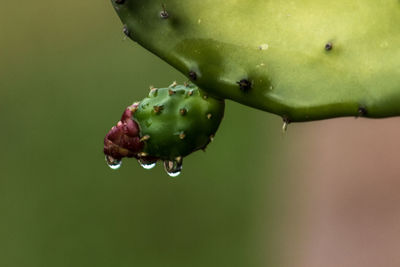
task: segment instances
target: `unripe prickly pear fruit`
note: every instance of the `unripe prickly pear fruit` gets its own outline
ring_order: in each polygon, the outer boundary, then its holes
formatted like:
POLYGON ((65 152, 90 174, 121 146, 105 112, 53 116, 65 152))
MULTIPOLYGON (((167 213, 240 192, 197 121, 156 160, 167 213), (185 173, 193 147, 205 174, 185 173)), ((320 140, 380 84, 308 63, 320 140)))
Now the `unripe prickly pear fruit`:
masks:
POLYGON ((194 85, 178 85, 174 83, 167 88, 151 88, 149 96, 127 108, 118 124, 112 128, 105 138, 104 143, 104 152, 110 167, 119 166, 123 157, 136 157, 144 168, 152 168, 157 160, 163 160, 166 171, 172 176, 179 174, 182 164, 183 158, 196 150, 205 149, 213 138, 223 117, 224 111, 224 100, 210 97, 194 85))
POLYGON ((205 148, 214 135, 223 117, 224 105, 224 101, 213 98, 209 98, 206 94, 193 85, 183 86, 174 84, 167 88, 157 89, 151 89, 148 97, 141 101, 134 115, 135 120, 139 123, 141 138, 146 140, 144 145, 143 152, 163 160, 173 160, 178 157, 183 157, 198 149, 205 148))

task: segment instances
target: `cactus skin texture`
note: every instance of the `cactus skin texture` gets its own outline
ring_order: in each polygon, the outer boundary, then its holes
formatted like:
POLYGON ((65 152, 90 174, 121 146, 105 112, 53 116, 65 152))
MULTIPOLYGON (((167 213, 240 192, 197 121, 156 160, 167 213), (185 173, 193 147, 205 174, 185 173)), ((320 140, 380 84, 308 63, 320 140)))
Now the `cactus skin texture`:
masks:
POLYGON ((208 0, 165 0, 161 2, 153 0, 112 0, 113 5, 124 25, 125 31, 129 37, 179 70, 209 94, 224 99, 229 99, 282 116, 286 122, 307 121, 343 116, 361 116, 377 118, 400 115, 400 0, 340 0, 332 1, 308 0, 291 1, 271 0, 226 0, 222 1, 208 0))
POLYGON ((151 88, 148 97, 128 107, 124 112, 120 121, 109 131, 104 140, 104 151, 109 167, 119 166, 123 157, 135 157, 143 167, 147 168, 154 165, 157 160, 162 160, 167 173, 173 176, 179 174, 182 164, 183 158, 193 152, 200 149, 204 150, 213 139, 223 117, 225 104, 224 100, 210 97, 196 86, 187 84, 178 86, 175 82, 167 88, 151 88))

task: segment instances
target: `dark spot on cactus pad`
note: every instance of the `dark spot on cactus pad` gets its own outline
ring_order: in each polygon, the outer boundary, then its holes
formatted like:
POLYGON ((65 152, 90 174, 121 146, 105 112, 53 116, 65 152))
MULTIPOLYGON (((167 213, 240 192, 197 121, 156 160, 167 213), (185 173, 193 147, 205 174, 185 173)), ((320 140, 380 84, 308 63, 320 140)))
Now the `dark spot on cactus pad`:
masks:
POLYGON ((359 116, 366 116, 368 112, 366 108, 367 107, 361 106, 358 108, 358 112, 359 116))
POLYGON ((190 79, 193 80, 197 80, 197 76, 196 72, 192 71, 190 71, 189 74, 190 79))
POLYGON ((325 50, 328 51, 332 50, 333 48, 333 44, 330 42, 328 42, 325 46, 325 50))
POLYGON ((176 92, 170 89, 169 88, 168 94, 171 96, 176 93, 176 92))
POLYGON ((186 136, 187 135, 183 132, 182 131, 179 135, 179 137, 182 141, 186 136))
POLYGON ((289 124, 291 122, 288 116, 284 115, 282 118, 284 123, 289 124))
POLYGON ((124 24, 123 29, 123 33, 128 37, 130 37, 130 32, 126 24, 125 26, 124 24))
POLYGON ((179 110, 179 112, 182 116, 186 114, 187 112, 188 111, 184 108, 183 108, 179 110))
POLYGON ((169 18, 169 14, 166 10, 164 3, 162 6, 163 10, 160 12, 160 16, 162 19, 166 19, 169 18))
POLYGON ((157 105, 153 107, 155 113, 157 114, 161 113, 162 109, 163 111, 163 106, 161 105, 157 105))
POLYGON ((250 81, 246 79, 243 79, 238 82, 237 83, 239 86, 240 90, 245 91, 243 92, 250 90, 252 86, 251 82, 250 81))
POLYGON ((124 0, 115 0, 115 3, 118 4, 122 4, 126 1, 124 0))
POLYGON ((156 97, 157 95, 158 89, 156 88, 151 88, 150 91, 149 96, 152 97, 156 97))

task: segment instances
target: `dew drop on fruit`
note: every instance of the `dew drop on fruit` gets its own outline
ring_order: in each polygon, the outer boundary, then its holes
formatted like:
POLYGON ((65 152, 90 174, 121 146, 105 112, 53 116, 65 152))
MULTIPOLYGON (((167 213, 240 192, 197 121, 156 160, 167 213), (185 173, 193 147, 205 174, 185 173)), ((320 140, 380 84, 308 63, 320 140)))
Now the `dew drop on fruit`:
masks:
POLYGON ((138 158, 138 161, 141 166, 142 167, 147 170, 154 168, 156 165, 156 161, 151 161, 140 158, 139 160, 138 158))
POLYGON ((179 175, 180 175, 182 168, 182 161, 179 162, 174 160, 174 161, 165 160, 164 163, 164 168, 168 175, 172 177, 176 177, 179 175))
POLYGON ((111 169, 115 170, 120 168, 122 163, 121 159, 116 159, 108 155, 106 155, 105 158, 107 164, 111 169))

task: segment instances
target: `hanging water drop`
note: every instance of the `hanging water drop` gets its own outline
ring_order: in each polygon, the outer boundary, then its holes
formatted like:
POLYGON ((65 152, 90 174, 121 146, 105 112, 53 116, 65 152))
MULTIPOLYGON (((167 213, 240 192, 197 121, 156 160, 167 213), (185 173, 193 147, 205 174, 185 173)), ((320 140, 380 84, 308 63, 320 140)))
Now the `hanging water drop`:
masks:
POLYGON ((116 159, 108 155, 106 155, 105 158, 106 161, 108 166, 112 169, 115 170, 120 168, 122 163, 122 160, 120 159, 116 159))
POLYGON ((154 168, 156 165, 156 161, 151 161, 143 159, 144 158, 139 158, 138 161, 141 166, 142 167, 147 170, 154 168))
POLYGON ((165 160, 164 163, 164 168, 168 175, 172 177, 176 177, 176 176, 180 175, 182 168, 182 160, 178 161, 174 160, 173 161, 165 160))

